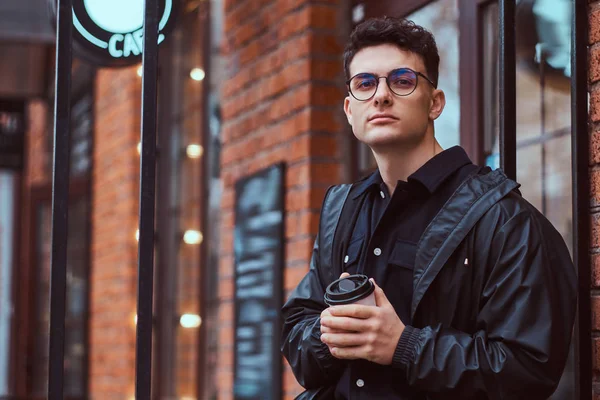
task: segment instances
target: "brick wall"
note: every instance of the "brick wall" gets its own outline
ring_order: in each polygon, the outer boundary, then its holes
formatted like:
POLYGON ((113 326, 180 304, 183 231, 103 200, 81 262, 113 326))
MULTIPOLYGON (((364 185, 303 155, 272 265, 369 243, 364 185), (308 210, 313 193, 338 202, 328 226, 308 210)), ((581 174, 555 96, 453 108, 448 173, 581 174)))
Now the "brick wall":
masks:
MULTIPOLYGON (((349 24, 343 0, 316 1, 298 0, 230 0, 225 2, 224 49, 228 67, 221 93, 224 125, 222 132, 223 147, 221 160, 224 189, 222 200, 221 251, 219 295, 221 303, 219 315, 220 332, 218 377, 219 397, 225 400, 232 398, 233 374, 233 336, 232 332, 234 184, 239 178, 281 161, 286 162, 286 249, 284 283, 286 296, 307 271, 313 243, 317 231, 319 211, 327 187, 346 178, 340 149, 344 148, 343 127, 346 123, 342 112, 343 92, 342 48, 349 24)), ((286 364, 283 379, 285 398, 291 399, 301 391, 286 364)))
POLYGON ((96 88, 95 125, 94 134, 92 216, 90 332, 90 392, 92 400, 120 400, 132 398, 134 393, 135 369, 135 335, 137 248, 135 233, 138 225, 139 159, 137 148, 140 136, 140 111, 141 81, 134 68, 112 70, 100 70, 97 75, 96 88))

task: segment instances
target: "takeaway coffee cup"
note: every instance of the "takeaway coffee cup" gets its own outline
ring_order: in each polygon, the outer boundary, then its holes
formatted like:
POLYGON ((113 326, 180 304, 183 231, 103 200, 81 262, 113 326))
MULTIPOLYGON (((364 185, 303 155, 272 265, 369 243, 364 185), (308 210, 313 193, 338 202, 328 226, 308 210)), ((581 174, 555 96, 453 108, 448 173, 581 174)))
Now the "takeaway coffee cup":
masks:
POLYGON ((332 282, 327 288, 324 298, 325 302, 330 306, 352 304, 358 304, 375 306, 376 305, 374 293, 375 287, 366 275, 351 275, 332 282))

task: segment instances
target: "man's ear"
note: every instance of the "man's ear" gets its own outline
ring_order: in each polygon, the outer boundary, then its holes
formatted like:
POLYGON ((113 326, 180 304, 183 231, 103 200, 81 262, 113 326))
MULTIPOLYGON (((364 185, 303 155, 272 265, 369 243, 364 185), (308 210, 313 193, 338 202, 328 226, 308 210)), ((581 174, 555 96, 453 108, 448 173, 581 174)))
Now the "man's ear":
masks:
POLYGON ((348 95, 344 100, 344 105, 343 107, 348 121, 351 126, 353 125, 353 121, 352 112, 350 105, 350 99, 348 95))
POLYGON ((443 111, 446 103, 445 94, 441 89, 435 89, 432 94, 432 96, 430 108, 429 117, 432 121, 437 119, 443 111))

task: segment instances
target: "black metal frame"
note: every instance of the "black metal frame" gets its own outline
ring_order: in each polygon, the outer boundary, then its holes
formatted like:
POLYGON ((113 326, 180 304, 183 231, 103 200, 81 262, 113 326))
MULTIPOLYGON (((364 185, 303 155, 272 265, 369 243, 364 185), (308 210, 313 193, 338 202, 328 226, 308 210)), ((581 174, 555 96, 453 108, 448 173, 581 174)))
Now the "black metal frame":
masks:
POLYGON ((578 275, 578 311, 575 335, 578 339, 576 343, 576 353, 578 364, 576 371, 576 378, 577 398, 584 400, 592 399, 592 372, 591 301, 590 292, 591 284, 590 235, 590 208, 589 145, 588 110, 588 83, 587 74, 588 52, 588 2, 584 0, 573 0, 572 47, 571 58, 572 74, 571 78, 572 154, 572 177, 574 252, 574 262, 578 275))
POLYGON ((142 110, 141 137, 139 227, 138 262, 138 286, 136 340, 136 374, 135 393, 136 399, 149 400, 151 395, 152 368, 152 334, 153 312, 153 280, 155 199, 157 99, 158 51, 158 27, 159 13, 158 0, 145 0, 144 33, 143 45, 142 110))
POLYGON ((55 95, 54 159, 52 214, 50 307, 49 367, 48 394, 48 400, 62 400, 64 396, 64 344, 66 289, 67 238, 68 228, 68 204, 70 157, 70 105, 72 50, 72 0, 58 0, 57 17, 57 29, 55 95))
POLYGON ((500 130, 500 154, 501 166, 508 178, 516 180, 516 35, 515 12, 515 0, 499 0, 499 18, 500 38, 499 42, 500 48, 500 86, 499 90, 500 102, 499 118, 500 130))

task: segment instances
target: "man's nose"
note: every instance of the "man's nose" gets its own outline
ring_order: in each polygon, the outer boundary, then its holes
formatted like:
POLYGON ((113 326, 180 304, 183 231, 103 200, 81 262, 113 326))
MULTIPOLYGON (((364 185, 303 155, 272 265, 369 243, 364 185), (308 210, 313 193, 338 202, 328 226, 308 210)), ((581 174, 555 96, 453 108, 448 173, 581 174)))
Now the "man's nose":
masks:
POLYGON ((381 104, 390 104, 392 101, 392 94, 388 86, 387 81, 385 77, 379 77, 379 83, 374 96, 374 100, 376 105, 381 104), (383 79, 383 82, 380 80, 383 79))

